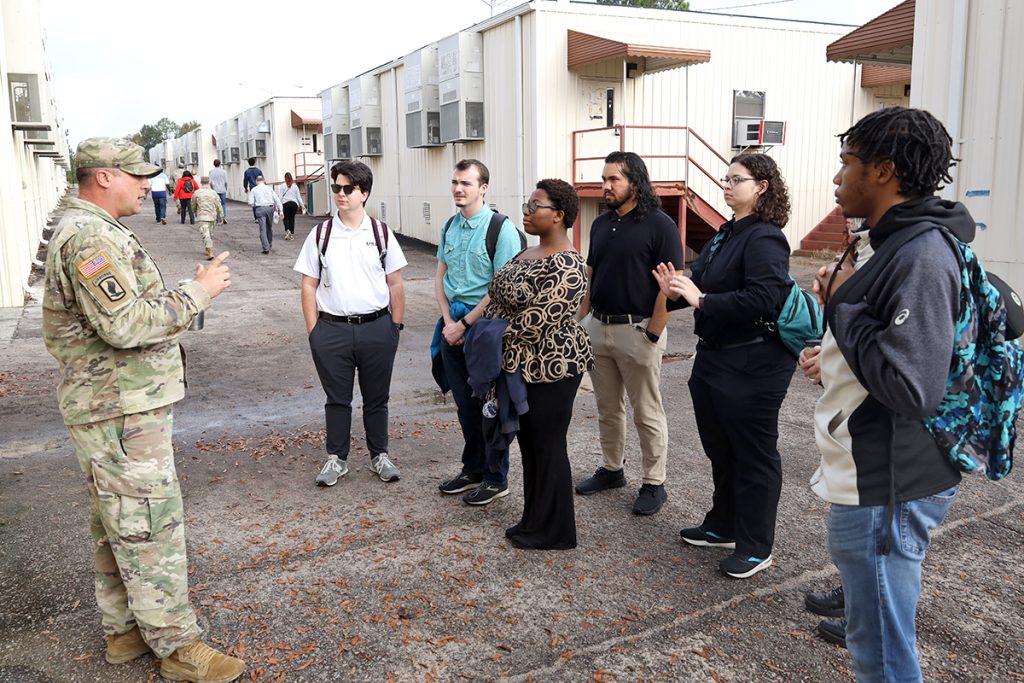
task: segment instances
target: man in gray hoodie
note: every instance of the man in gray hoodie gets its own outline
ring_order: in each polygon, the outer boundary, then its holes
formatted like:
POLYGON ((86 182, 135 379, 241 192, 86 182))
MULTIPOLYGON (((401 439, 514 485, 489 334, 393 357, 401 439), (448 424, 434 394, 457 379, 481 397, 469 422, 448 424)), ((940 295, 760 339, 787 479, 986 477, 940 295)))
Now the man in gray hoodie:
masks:
POLYGON ((877 267, 841 266, 829 287, 830 269, 821 269, 815 289, 826 304, 827 331, 820 348, 820 376, 824 392, 815 409, 816 438, 823 459, 810 484, 815 493, 832 504, 828 519, 828 545, 845 589, 846 640, 858 681, 922 680, 916 647, 915 611, 920 594, 921 569, 931 530, 942 522, 956 495, 960 475, 923 426, 922 419, 934 413, 945 392, 960 305, 961 267, 952 247, 938 230, 926 231, 899 248, 890 259, 877 259, 888 238, 922 222, 942 224, 964 242, 973 240, 975 223, 963 205, 933 196, 951 177, 951 138, 938 120, 923 110, 894 107, 871 113, 841 135, 841 167, 834 179, 836 200, 847 218, 863 217, 877 267))

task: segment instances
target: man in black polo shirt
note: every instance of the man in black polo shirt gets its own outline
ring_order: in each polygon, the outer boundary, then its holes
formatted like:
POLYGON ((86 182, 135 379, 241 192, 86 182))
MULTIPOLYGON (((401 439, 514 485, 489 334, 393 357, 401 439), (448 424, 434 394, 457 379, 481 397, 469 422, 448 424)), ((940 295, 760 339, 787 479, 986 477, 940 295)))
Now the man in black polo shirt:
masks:
POLYGON ((661 262, 670 262, 680 269, 684 263, 679 231, 673 220, 659 208, 661 204, 650 183, 647 169, 641 158, 633 152, 614 152, 607 156, 602 176, 604 200, 610 210, 593 221, 588 259, 589 294, 581 309, 580 317, 592 314, 584 322, 594 348, 595 368, 590 372, 598 409, 600 437, 604 463, 593 476, 576 485, 576 493, 586 495, 626 485, 623 469, 626 421, 625 396, 629 397, 643 458, 643 483, 632 509, 635 514, 650 515, 659 511, 667 498, 665 487, 667 452, 667 423, 659 387, 662 353, 666 347, 668 314, 665 299, 650 272, 661 262))

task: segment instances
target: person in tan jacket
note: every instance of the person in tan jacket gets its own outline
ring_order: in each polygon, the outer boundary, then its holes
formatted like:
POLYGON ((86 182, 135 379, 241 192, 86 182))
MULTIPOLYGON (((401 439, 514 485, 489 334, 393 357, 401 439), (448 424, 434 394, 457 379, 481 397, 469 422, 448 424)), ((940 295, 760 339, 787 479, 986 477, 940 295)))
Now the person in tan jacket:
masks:
POLYGON ((208 261, 214 259, 212 240, 212 236, 215 224, 223 223, 225 218, 219 195, 211 189, 209 176, 202 176, 200 189, 195 192, 190 201, 198 223, 205 249, 205 256, 208 261))

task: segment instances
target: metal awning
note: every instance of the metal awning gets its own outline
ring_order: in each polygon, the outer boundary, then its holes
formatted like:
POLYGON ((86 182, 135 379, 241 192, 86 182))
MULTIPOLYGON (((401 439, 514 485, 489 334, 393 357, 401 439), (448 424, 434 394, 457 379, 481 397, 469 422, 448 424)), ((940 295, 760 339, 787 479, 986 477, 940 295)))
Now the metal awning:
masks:
POLYGON ((315 128, 319 131, 322 127, 322 119, 308 114, 301 114, 291 109, 291 124, 293 128, 315 128))
POLYGON ((570 30, 568 30, 568 69, 573 70, 610 60, 627 60, 637 62, 643 72, 650 73, 711 61, 711 54, 709 50, 675 47, 646 45, 622 40, 616 40, 570 30))
POLYGON ((863 65, 861 73, 861 87, 866 88, 893 85, 907 85, 911 83, 912 68, 908 66, 898 66, 867 63, 863 65))
POLYGON ((914 31, 915 0, 907 0, 832 43, 826 49, 827 61, 870 63, 909 66, 912 60, 914 31))

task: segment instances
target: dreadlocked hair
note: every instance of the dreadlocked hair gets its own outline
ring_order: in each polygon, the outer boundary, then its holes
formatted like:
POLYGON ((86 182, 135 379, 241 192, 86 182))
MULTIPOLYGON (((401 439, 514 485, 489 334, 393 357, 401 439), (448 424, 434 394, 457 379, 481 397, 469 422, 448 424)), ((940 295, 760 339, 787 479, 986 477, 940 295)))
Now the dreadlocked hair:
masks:
POLYGON ((898 107, 881 109, 866 116, 838 137, 853 155, 865 163, 879 163, 890 160, 894 165, 894 172, 900 183, 900 194, 909 197, 931 196, 953 180, 949 172, 959 159, 954 158, 951 151, 952 139, 942 123, 926 110, 898 107))
POLYGON ((640 156, 633 152, 614 151, 605 158, 605 163, 613 163, 618 164, 622 172, 634 187, 637 204, 635 211, 636 220, 643 220, 649 211, 660 208, 661 202, 651 185, 647 168, 640 156))
POLYGON ((758 197, 754 212, 761 220, 781 228, 785 227, 789 220, 791 207, 786 184, 774 159, 764 154, 756 153, 738 155, 731 160, 730 164, 741 164, 756 181, 767 181, 768 187, 766 191, 758 197))

